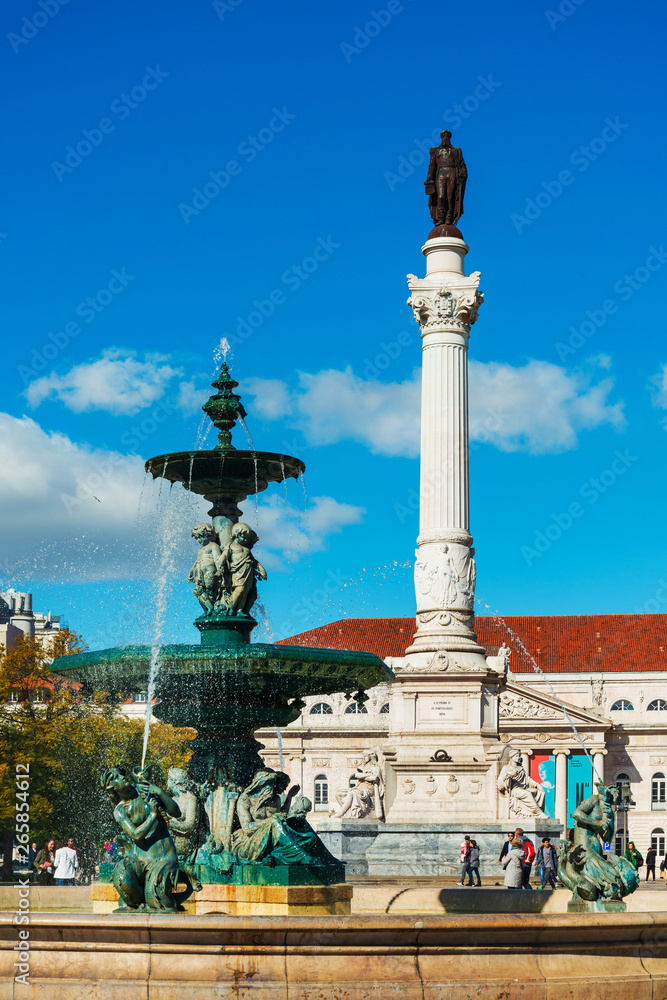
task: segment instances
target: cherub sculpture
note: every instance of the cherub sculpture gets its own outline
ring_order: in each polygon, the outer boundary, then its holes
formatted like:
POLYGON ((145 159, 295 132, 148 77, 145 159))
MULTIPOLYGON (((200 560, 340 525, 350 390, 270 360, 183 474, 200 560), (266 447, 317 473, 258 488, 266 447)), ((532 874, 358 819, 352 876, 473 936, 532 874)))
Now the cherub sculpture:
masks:
POLYGON ((573 893, 573 902, 583 900, 591 904, 600 900, 619 901, 639 886, 639 876, 631 864, 624 858, 611 855, 603 856, 601 841, 611 841, 614 831, 614 819, 613 808, 619 791, 597 781, 598 793, 582 801, 572 814, 574 825, 573 843, 561 839, 561 852, 558 873, 560 879, 573 893))
POLYGON ((221 552, 216 531, 210 523, 200 523, 193 528, 191 535, 202 545, 188 576, 188 580, 194 583, 193 591, 207 616, 212 614, 220 600, 221 582, 219 566, 221 552))
POLYGON ((219 559, 219 566, 229 615, 249 616, 249 612, 257 598, 256 579, 267 579, 266 570, 253 555, 251 550, 258 538, 252 528, 242 521, 233 526, 230 541, 223 550, 219 559))
POLYGON ((180 870, 178 855, 167 825, 167 817, 179 818, 181 814, 178 805, 164 790, 147 781, 144 773, 136 769, 131 773, 124 767, 117 765, 105 771, 101 777, 101 787, 108 792, 114 806, 114 817, 128 838, 130 846, 116 863, 113 872, 113 883, 127 909, 137 911, 171 913, 182 911, 182 902, 190 896, 194 888, 190 873, 180 870), (175 890, 179 880, 187 883, 185 891, 176 894, 175 890))

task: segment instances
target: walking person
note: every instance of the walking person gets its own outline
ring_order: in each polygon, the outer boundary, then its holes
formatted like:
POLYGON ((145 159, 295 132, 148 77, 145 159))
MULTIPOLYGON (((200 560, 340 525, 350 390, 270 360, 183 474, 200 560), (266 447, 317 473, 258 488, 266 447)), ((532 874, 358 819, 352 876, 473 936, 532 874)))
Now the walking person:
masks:
POLYGON ((502 864, 503 860, 508 852, 512 847, 514 839, 514 833, 510 831, 507 835, 507 840, 504 842, 499 856, 498 863, 502 864))
POLYGON ((542 839, 542 844, 537 853, 536 858, 536 864, 540 877, 541 884, 540 888, 543 890, 547 881, 554 890, 556 887, 556 875, 558 867, 558 855, 549 838, 542 839))
POLYGON ((52 838, 48 838, 43 848, 37 854, 33 863, 33 867, 37 875, 37 882, 41 885, 54 885, 54 880, 55 840, 52 838))
POLYGON ((533 890, 530 881, 530 877, 532 869, 532 865, 535 858, 535 851, 534 844, 524 832, 522 828, 515 829, 515 842, 518 840, 522 845, 524 850, 523 867, 523 889, 533 890))
POLYGON ((469 879, 468 885, 472 887, 480 887, 481 881, 479 872, 480 856, 480 851, 475 839, 471 839, 470 844, 470 850, 468 855, 467 868, 469 879), (473 876, 476 876, 476 886, 473 880, 473 876))
POLYGON ((61 840, 56 851, 54 862, 54 874, 56 885, 60 886, 73 885, 77 874, 79 865, 77 852, 74 848, 73 837, 66 840, 61 840))
POLYGON ((647 852, 645 864, 647 869, 645 881, 649 881, 649 874, 652 874, 653 880, 655 883, 655 868, 657 852, 652 846, 647 852))
POLYGON ((644 862, 642 855, 636 848, 634 842, 630 841, 625 852, 625 859, 630 862, 633 868, 637 871, 639 867, 643 866, 644 862))
POLYGON ((468 858, 469 856, 471 839, 469 835, 465 835, 464 840, 460 847, 461 880, 456 884, 462 887, 465 883, 465 879, 468 869, 468 858))
POLYGON ((523 844, 518 838, 514 837, 511 847, 506 854, 502 864, 505 870, 504 883, 505 888, 512 889, 521 889, 523 886, 523 865, 524 851, 523 844))

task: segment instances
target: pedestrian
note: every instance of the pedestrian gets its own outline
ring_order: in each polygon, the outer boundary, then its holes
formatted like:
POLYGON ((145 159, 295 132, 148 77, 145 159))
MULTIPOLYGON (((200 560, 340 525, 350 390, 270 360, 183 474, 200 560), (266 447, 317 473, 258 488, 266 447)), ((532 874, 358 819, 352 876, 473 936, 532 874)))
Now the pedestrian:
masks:
POLYGON ((465 879, 468 868, 468 858, 470 850, 470 841, 471 839, 469 835, 465 835, 464 839, 460 846, 461 881, 456 884, 462 887, 465 883, 465 879))
POLYGON ((55 840, 52 838, 48 838, 45 843, 44 847, 38 852, 33 863, 33 867, 37 874, 37 882, 41 885, 53 885, 54 881, 53 870, 54 872, 55 849, 55 840))
POLYGON ((120 845, 118 842, 117 837, 114 836, 112 841, 109 846, 108 853, 111 861, 114 862, 116 861, 120 847, 120 845))
POLYGON ((665 879, 666 872, 667 866, 667 853, 660 864, 660 878, 665 879))
POLYGON ((645 864, 647 869, 645 881, 649 881, 649 874, 653 875, 653 881, 655 881, 655 868, 657 852, 652 846, 647 852, 645 864))
POLYGON ((471 839, 470 844, 470 850, 468 855, 467 868, 469 879, 468 886, 480 887, 481 883, 479 872, 480 856, 480 851, 475 839, 471 839), (476 885, 473 880, 473 876, 477 878, 476 885))
POLYGON ((39 851, 38 850, 37 843, 33 842, 30 846, 28 852, 27 861, 28 865, 32 867, 39 851))
POLYGON ((523 885, 523 863, 524 853, 523 842, 514 836, 512 845, 506 854, 502 864, 505 869, 504 884, 505 888, 512 889, 521 889, 523 885))
POLYGON ((534 844, 521 828, 515 829, 515 840, 519 840, 522 843, 524 851, 523 870, 523 888, 532 890, 530 883, 530 878, 533 862, 535 858, 535 851, 534 844))
POLYGON ((54 861, 54 875, 57 886, 69 886, 74 884, 74 880, 77 874, 79 865, 77 852, 74 848, 74 843, 73 838, 68 838, 60 841, 57 848, 54 861))
POLYGON ((500 865, 508 852, 512 848, 514 837, 514 833, 510 831, 507 835, 507 839, 504 843, 499 856, 498 862, 500 865))
POLYGON ((635 846, 634 842, 630 841, 625 852, 625 859, 629 861, 633 868, 637 871, 639 867, 643 866, 644 862, 642 856, 635 846))
POLYGON ((552 888, 556 889, 556 875, 558 867, 558 855, 549 838, 542 839, 542 844, 537 853, 535 862, 540 875, 541 889, 545 889, 545 882, 548 881, 552 888))

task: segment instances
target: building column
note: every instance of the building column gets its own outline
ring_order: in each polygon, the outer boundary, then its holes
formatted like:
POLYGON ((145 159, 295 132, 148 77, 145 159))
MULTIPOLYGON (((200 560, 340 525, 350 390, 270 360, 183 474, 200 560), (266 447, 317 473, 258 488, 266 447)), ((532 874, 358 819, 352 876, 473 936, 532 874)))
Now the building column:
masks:
POLYGON ((559 748, 554 750, 555 760, 555 819, 563 824, 564 828, 567 829, 567 758, 570 752, 568 749, 559 748))
POLYGON ((523 767, 527 777, 530 777, 530 759, 533 754, 533 750, 522 750, 521 753, 523 767))
POLYGON ((486 667, 474 630, 475 559, 469 527, 468 366, 468 338, 484 296, 479 291, 480 272, 465 276, 463 262, 469 248, 462 239, 448 236, 429 239, 421 249, 426 258, 426 277, 408 275, 409 303, 422 333, 421 463, 420 474, 420 530, 414 571, 417 609, 417 630, 407 653, 430 653, 441 650, 466 652, 480 659, 478 670, 486 667))
POLYGON ((607 752, 606 749, 593 750, 592 757, 594 771, 593 776, 593 784, 598 781, 604 783, 605 779, 604 772, 604 758, 607 752))

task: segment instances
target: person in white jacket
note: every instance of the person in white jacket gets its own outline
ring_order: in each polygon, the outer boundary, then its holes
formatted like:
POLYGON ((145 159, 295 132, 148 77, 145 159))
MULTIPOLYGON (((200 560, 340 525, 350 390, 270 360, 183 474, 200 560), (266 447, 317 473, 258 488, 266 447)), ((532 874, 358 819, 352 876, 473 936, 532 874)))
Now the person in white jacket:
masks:
POLYGON ((519 841, 508 852, 502 862, 505 871, 504 884, 507 889, 521 889, 523 882, 523 869, 524 847, 523 842, 519 841))
POLYGON ((67 840, 61 840, 58 845, 55 856, 54 863, 54 875, 57 886, 73 885, 79 866, 78 856, 77 852, 74 848, 74 842, 72 837, 67 840))

